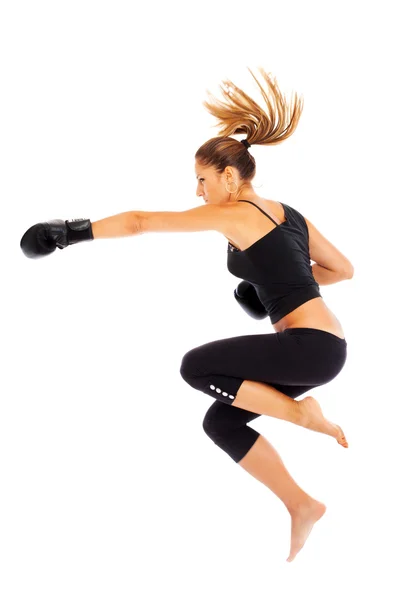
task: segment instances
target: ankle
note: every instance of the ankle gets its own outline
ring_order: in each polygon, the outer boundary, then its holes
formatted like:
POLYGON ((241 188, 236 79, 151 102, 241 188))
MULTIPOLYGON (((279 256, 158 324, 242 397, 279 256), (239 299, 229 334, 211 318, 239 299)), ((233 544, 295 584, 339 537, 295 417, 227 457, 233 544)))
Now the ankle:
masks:
POLYGON ((300 400, 294 400, 294 402, 296 402, 295 412, 296 416, 296 424, 306 428, 308 428, 310 421, 310 416, 306 409, 305 405, 303 404, 303 400, 306 400, 304 399, 300 400))
POLYGON ((310 496, 305 493, 300 496, 294 500, 287 503, 285 505, 289 513, 292 517, 297 514, 301 513, 310 508, 314 505, 316 501, 310 496))
POLYGON ((292 421, 295 425, 305 426, 308 418, 303 408, 303 406, 300 401, 293 399, 292 408, 292 412, 293 416, 292 421))

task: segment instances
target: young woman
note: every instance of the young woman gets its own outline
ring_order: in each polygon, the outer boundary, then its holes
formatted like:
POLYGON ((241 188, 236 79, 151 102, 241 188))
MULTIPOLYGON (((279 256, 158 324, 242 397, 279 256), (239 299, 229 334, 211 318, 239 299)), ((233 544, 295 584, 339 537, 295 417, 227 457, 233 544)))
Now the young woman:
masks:
POLYGON ((293 105, 287 103, 273 78, 261 69, 261 81, 251 72, 266 104, 264 109, 230 81, 224 81, 221 87, 225 102, 212 98, 204 105, 219 121, 220 135, 205 142, 195 153, 195 170, 198 194, 206 204, 183 212, 126 212, 91 223, 88 218, 70 221, 56 220, 34 225, 21 238, 21 247, 26 257, 37 258, 81 241, 141 234, 158 231, 181 232, 215 230, 227 237, 227 266, 230 272, 242 280, 235 291, 235 298, 247 313, 258 320, 269 316, 275 333, 239 336, 210 342, 190 350, 183 356, 180 372, 185 382, 214 399, 205 416, 203 427, 208 436, 237 463, 275 493, 287 507, 292 521, 290 554, 287 560, 291 561, 303 546, 313 526, 324 514, 326 506, 310 496, 293 480, 273 446, 260 434, 247 425, 260 415, 273 416, 331 436, 344 448, 348 445, 342 429, 325 418, 316 399, 310 395, 299 401, 294 399, 300 395, 335 378, 343 368, 347 355, 347 343, 340 323, 321 297, 320 285, 332 284, 353 277, 353 267, 350 261, 316 229, 312 223, 292 206, 256 195, 252 185, 256 169, 255 161, 248 149, 253 145, 277 144, 288 138, 296 129, 302 110, 302 103, 295 94, 293 105), (247 137, 239 141, 229 136, 242 133, 247 137))

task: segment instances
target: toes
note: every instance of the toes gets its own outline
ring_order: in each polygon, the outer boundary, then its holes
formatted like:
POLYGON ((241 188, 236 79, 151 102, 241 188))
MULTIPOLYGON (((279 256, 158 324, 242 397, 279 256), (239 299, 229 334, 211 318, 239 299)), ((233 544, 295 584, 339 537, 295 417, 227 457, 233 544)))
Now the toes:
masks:
POLYGON ((297 553, 297 552, 293 554, 290 554, 288 558, 287 557, 287 562, 292 562, 294 559, 297 553))

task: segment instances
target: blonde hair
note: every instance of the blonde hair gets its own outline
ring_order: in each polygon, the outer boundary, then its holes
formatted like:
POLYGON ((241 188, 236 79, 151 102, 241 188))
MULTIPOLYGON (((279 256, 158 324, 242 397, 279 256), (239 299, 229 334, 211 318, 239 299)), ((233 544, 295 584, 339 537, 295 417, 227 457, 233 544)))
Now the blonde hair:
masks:
POLYGON ((276 79, 259 67, 264 83, 260 82, 249 67, 248 69, 258 86, 265 104, 265 110, 247 94, 230 80, 224 80, 220 86, 225 101, 220 101, 207 91, 210 98, 203 103, 207 110, 217 119, 219 128, 219 136, 210 139, 197 150, 195 158, 205 166, 213 165, 220 173, 229 165, 237 168, 242 179, 252 179, 255 174, 255 161, 243 144, 229 136, 244 133, 250 145, 277 145, 292 135, 297 127, 303 108, 303 100, 295 93, 290 104, 283 96, 277 84, 276 79))

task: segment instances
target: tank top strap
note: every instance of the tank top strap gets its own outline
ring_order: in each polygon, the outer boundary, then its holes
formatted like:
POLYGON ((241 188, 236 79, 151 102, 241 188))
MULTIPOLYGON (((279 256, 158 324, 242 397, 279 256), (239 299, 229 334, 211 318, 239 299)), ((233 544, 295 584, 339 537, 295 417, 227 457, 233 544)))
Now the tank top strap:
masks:
POLYGON ((257 205, 250 201, 244 200, 240 200, 237 202, 246 202, 251 204, 257 208, 266 216, 276 225, 278 226, 279 224, 274 221, 275 220, 271 217, 257 205))

